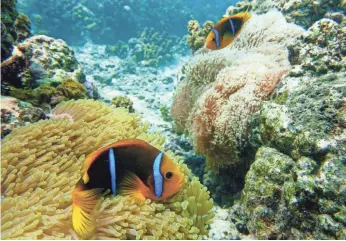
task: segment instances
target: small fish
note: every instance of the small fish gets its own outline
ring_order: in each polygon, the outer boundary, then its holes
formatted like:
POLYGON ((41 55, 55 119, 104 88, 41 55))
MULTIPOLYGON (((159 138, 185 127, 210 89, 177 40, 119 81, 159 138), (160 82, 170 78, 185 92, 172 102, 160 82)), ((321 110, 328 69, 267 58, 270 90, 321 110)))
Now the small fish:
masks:
POLYGON ((246 21, 248 21, 249 20, 251 16, 247 9, 245 12, 241 12, 235 15, 227 17, 223 17, 215 26, 212 30, 207 37, 206 42, 206 46, 207 48, 212 50, 216 50, 224 48, 232 43, 236 37, 237 37, 246 21))
POLYGON ((131 10, 130 6, 126 5, 124 6, 124 10, 129 11, 131 10))
POLYGON ((151 199, 157 201, 165 199, 172 196, 182 188, 184 184, 184 176, 181 172, 178 164, 173 161, 166 155, 162 152, 144 141, 136 139, 129 139, 120 141, 100 149, 90 154, 85 161, 85 171, 82 177, 77 184, 73 192, 73 205, 72 221, 74 229, 78 235, 84 238, 90 237, 94 231, 95 221, 92 214, 96 204, 101 194, 109 189, 114 196, 118 194, 128 195, 137 200, 151 199))

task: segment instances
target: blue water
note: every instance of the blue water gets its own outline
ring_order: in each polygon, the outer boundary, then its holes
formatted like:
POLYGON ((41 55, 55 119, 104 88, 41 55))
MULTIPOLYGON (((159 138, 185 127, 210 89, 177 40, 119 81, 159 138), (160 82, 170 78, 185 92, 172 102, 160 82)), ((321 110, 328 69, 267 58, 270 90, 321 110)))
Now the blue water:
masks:
POLYGON ((69 1, 65 0, 60 1, 52 0, 20 0, 18 3, 18 10, 28 15, 31 19, 33 32, 37 34, 41 33, 46 34, 55 38, 61 38, 71 45, 78 45, 82 44, 89 39, 98 44, 113 44, 119 40, 126 41, 134 37, 138 37, 144 28, 153 28, 158 32, 181 37, 187 33, 187 22, 192 19, 196 19, 202 23, 207 20, 217 21, 224 13, 227 7, 238 2, 234 0, 218 0, 214 1, 204 0, 180 0, 174 1, 164 0, 160 1, 154 0, 138 1, 140 0, 125 1, 103 0, 73 0, 69 1))

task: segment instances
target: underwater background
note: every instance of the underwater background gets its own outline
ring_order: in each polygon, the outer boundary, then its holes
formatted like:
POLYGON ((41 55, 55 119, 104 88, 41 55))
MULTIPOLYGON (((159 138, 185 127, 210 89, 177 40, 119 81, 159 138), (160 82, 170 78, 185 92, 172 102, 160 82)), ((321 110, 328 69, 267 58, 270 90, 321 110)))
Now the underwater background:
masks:
POLYGON ((82 174, 85 157, 95 151, 114 142, 126 139, 140 139, 161 150, 178 163, 185 177, 184 188, 171 198, 161 202, 150 201, 138 202, 125 195, 103 196, 95 210, 95 239, 346 239, 346 4, 344 0, 258 0, 254 1, 214 0, 178 0, 174 1, 138 0, 1 0, 1 239, 79 239, 72 226, 72 192, 82 174), (247 12, 252 14, 226 48, 215 50, 206 47, 207 37, 222 17, 247 12))

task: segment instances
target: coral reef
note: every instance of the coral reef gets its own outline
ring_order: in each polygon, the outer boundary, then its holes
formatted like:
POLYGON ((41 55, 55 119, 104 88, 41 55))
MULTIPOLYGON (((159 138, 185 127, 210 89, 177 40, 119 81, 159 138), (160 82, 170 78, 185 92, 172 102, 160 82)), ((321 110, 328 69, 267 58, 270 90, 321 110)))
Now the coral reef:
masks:
MULTIPOLYGON (((346 85, 345 81, 346 73, 344 68, 337 68, 332 64, 325 65, 323 71, 316 71, 322 67, 327 59, 340 51, 338 44, 345 42, 345 36, 341 34, 330 39, 324 30, 330 26, 334 26, 329 33, 333 34, 333 30, 342 33, 334 21, 322 19, 314 24, 303 36, 296 40, 297 44, 306 48, 315 50, 304 54, 303 50, 296 55, 291 55, 290 62, 294 65, 292 69, 281 81, 276 90, 272 100, 264 102, 259 112, 254 115, 251 121, 252 130, 249 138, 252 145, 257 151, 255 160, 246 176, 244 189, 239 202, 231 208, 232 221, 240 232, 246 235, 250 232, 258 239, 345 239, 346 218, 345 214, 346 206, 345 198, 346 176, 346 123, 346 85), (309 42, 311 38, 317 40, 309 42)), ((343 62, 343 55, 338 55, 343 62)))
POLYGON ((127 44, 126 43, 122 41, 118 41, 116 44, 112 45, 107 45, 105 49, 105 53, 109 54, 110 55, 115 55, 121 58, 125 58, 128 57, 129 48, 127 44))
POLYGON ((249 6, 252 12, 259 14, 265 13, 269 11, 270 9, 275 8, 282 12, 288 22, 293 22, 301 26, 308 28, 317 21, 323 18, 329 18, 339 23, 345 23, 345 16, 346 6, 343 0, 327 1, 296 0, 287 0, 283 1, 279 0, 265 0, 253 1, 245 0, 237 3, 237 7, 231 6, 227 9, 226 14, 231 15, 243 11, 249 6))
POLYGON ((194 53, 199 49, 203 47, 205 43, 205 40, 209 33, 212 29, 214 27, 214 23, 211 21, 207 21, 203 24, 203 28, 200 27, 200 25, 197 20, 190 20, 188 23, 187 30, 188 28, 189 35, 187 38, 187 43, 191 49, 192 53, 194 53))
POLYGON ((58 96, 62 96, 65 97, 64 100, 77 99, 82 99, 87 97, 86 93, 86 89, 82 84, 77 82, 72 79, 65 79, 62 83, 61 85, 57 86, 56 91, 58 96))
POLYGON ((164 121, 170 121, 168 122, 172 121, 172 118, 170 114, 170 110, 167 106, 163 105, 161 107, 160 105, 160 110, 161 116, 164 121))
POLYGON ((18 45, 18 49, 24 53, 25 58, 30 61, 29 66, 29 71, 34 81, 38 81, 41 79, 46 77, 54 79, 57 81, 69 78, 75 81, 83 83, 85 79, 82 69, 75 57, 72 49, 62 40, 49 37, 42 35, 38 35, 27 39, 18 45), (44 71, 44 74, 40 73, 44 71))
POLYGON ((253 129, 251 136, 253 146, 259 147, 255 160, 246 176, 245 184, 240 201, 233 206, 229 214, 229 218, 232 222, 231 227, 236 226, 238 231, 243 235, 253 234, 255 239, 345 239, 345 212, 346 204, 345 200, 346 174, 346 134, 345 129, 346 105, 345 96, 346 90, 345 73, 340 73, 311 78, 307 82, 302 82, 293 90, 286 93, 285 98, 278 97, 264 103, 259 113, 255 114, 252 121, 253 129))
POLYGON ((12 132, 14 128, 27 125, 38 121, 42 119, 46 119, 46 115, 44 113, 42 109, 34 107, 30 104, 16 99, 12 97, 5 96, 1 96, 1 138, 3 138, 7 135, 12 132))
POLYGON ((170 35, 166 32, 161 31, 159 32, 152 28, 146 28, 141 34, 139 39, 130 39, 129 42, 130 48, 133 49, 131 55, 132 59, 141 64, 145 66, 163 66, 168 64, 173 61, 175 56, 187 55, 187 49, 183 39, 176 36, 170 35))
POLYGON ((172 95, 175 87, 179 72, 185 58, 179 59, 176 64, 174 62, 164 68, 155 68, 141 65, 130 59, 123 59, 111 54, 107 54, 105 45, 96 45, 89 42, 87 45, 73 48, 77 58, 83 66, 83 70, 86 75, 86 79, 94 81, 98 86, 99 92, 104 100, 111 102, 112 98, 116 96, 125 96, 129 98, 133 101, 133 107, 137 113, 141 114, 145 120, 152 124, 152 130, 159 131, 166 136, 170 136, 172 123, 162 119, 160 108, 165 105, 169 109, 171 105, 172 95))
POLYGON ((133 101, 127 97, 125 96, 115 96, 111 101, 111 105, 114 105, 116 107, 122 107, 126 109, 131 113, 135 112, 134 111, 133 105, 133 101))
POLYGON ((18 15, 14 23, 14 27, 17 34, 17 42, 20 42, 24 40, 29 37, 30 37, 31 33, 30 32, 30 25, 31 23, 28 17, 22 13, 18 15))
POLYGON ((51 85, 44 84, 39 87, 35 89, 24 89, 12 87, 11 86, 9 94, 14 97, 19 99, 30 103, 35 106, 39 106, 49 111, 51 106, 54 106, 60 102, 69 100, 74 99, 83 99, 87 98, 87 93, 86 89, 82 84, 75 81, 71 79, 64 79, 62 83, 55 87, 51 85))
POLYGON ((55 39, 42 35, 37 35, 29 38, 18 44, 12 56, 7 61, 2 63, 2 67, 1 76, 4 83, 11 86, 24 87, 31 88, 39 86, 41 84, 49 84, 53 81, 54 82, 61 83, 63 79, 69 78, 82 83, 86 80, 81 67, 74 56, 73 52, 64 41, 55 39))
POLYGON ((170 35, 166 32, 162 31, 158 32, 151 28, 145 28, 141 33, 139 38, 132 38, 126 43, 122 41, 117 42, 115 45, 108 45, 105 50, 105 53, 109 55, 113 54, 121 58, 128 58, 133 61, 143 66, 149 66, 154 67, 165 66, 172 63, 177 57, 187 55, 187 49, 183 39, 174 35, 170 35))
POLYGON ((18 14, 16 7, 16 0, 5 0, 1 2, 1 62, 10 56, 13 49, 13 45, 21 41, 30 36, 30 21, 26 15, 22 14, 18 14))
MULTIPOLYGON (((2 141, 2 172, 1 179, 2 201, 2 227, 1 238, 6 239, 20 238, 31 239, 69 239, 77 237, 72 229, 71 214, 72 191, 82 172, 83 161, 86 155, 101 147, 121 139, 132 138, 142 139, 161 149, 164 141, 163 137, 156 134, 146 134, 148 125, 143 125, 137 116, 122 108, 115 109, 100 102, 89 100, 80 100, 61 103, 53 111, 52 119, 43 121, 15 130, 2 141)), ((173 197, 161 203, 149 201, 138 203, 126 196, 108 197, 103 198, 95 213, 97 221, 95 239, 166 239, 170 238, 181 239, 197 239, 208 234, 208 225, 213 217, 211 210, 213 204, 208 192, 196 179, 189 180, 186 178, 185 187, 173 197)), ((180 163, 182 171, 188 176, 189 171, 179 158, 174 158, 171 152, 166 153, 180 163)))
POLYGON ((321 19, 313 24, 300 38, 289 46, 290 54, 290 62, 295 65, 291 75, 293 76, 320 75, 330 72, 346 71, 346 47, 345 43, 346 35, 346 27, 330 19, 321 19))
POLYGON ((242 163, 241 158, 243 150, 246 145, 249 132, 249 127, 248 123, 253 113, 257 111, 262 100, 266 100, 282 77, 290 68, 287 47, 288 43, 303 31, 294 24, 288 24, 280 13, 275 10, 264 15, 253 15, 231 47, 218 51, 214 51, 196 55, 189 63, 184 66, 183 71, 186 77, 180 83, 175 95, 172 106, 172 115, 175 122, 177 131, 182 132, 188 131, 197 153, 206 154, 207 166, 217 172, 219 168, 242 163))

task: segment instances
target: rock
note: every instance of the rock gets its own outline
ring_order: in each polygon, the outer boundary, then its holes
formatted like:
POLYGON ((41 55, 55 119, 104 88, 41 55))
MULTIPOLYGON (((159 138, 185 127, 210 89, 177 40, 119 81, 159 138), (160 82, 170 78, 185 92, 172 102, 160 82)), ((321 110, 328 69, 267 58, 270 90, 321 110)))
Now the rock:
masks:
POLYGON ((57 80, 61 80, 69 78, 82 83, 86 80, 81 66, 78 62, 74 55, 73 51, 64 41, 60 39, 56 39, 43 35, 38 35, 27 39, 17 46, 21 50, 30 61, 30 65, 34 63, 39 66, 46 71, 48 77, 53 78, 57 80))
POLYGON ((255 234, 258 239, 342 239, 345 226, 345 216, 346 200, 345 196, 346 176, 346 132, 344 127, 346 108, 346 91, 345 72, 340 72, 323 75, 319 77, 301 78, 293 89, 286 86, 293 80, 289 75, 280 88, 285 90, 270 101, 265 102, 252 121, 253 129, 251 136, 251 142, 253 146, 260 147, 257 152, 255 160, 246 176, 245 184, 240 201, 234 208, 244 216, 245 223, 250 232, 255 234))
POLYGON ((18 43, 31 35, 30 30, 31 24, 29 19, 26 15, 17 13, 16 2, 18 1, 12 0, 5 0, 1 2, 1 61, 3 61, 9 57, 10 57, 14 46, 14 44, 18 43))
MULTIPOLYGON (((344 160, 337 155, 329 154, 326 156, 322 163, 320 163, 306 157, 302 157, 296 162, 288 156, 281 153, 275 149, 267 147, 261 147, 257 152, 255 161, 252 165, 246 177, 246 182, 241 199, 233 208, 233 212, 237 212, 241 219, 246 221, 246 226, 250 232, 255 234, 257 239, 341 239, 342 235, 342 231, 345 227, 345 207, 346 203, 345 195, 340 193, 340 189, 345 185, 346 175, 344 160)), ((232 222, 237 223, 236 218, 232 222)))
POLYGON ((42 35, 38 35, 29 38, 18 44, 9 59, 2 63, 1 77, 4 82, 11 86, 31 88, 39 86, 39 84, 50 84, 53 78, 55 83, 60 83, 65 79, 71 79, 77 82, 84 83, 85 81, 85 76, 81 66, 76 59, 73 52, 63 40, 53 38, 42 35))
POLYGON ((215 214, 214 221, 211 225, 211 229, 209 232, 209 239, 214 240, 238 240, 242 237, 234 224, 228 220, 229 216, 229 214, 228 210, 215 206, 214 209, 215 214))
POLYGON ((253 137, 263 144, 272 146, 278 149, 279 151, 297 159, 302 155, 317 158, 321 157, 331 151, 335 151, 342 146, 345 136, 344 130, 345 102, 346 90, 345 73, 342 72, 338 74, 329 74, 321 77, 311 78, 307 81, 302 81, 294 90, 285 92, 278 96, 277 99, 285 95, 286 101, 281 100, 285 104, 278 104, 274 101, 265 103, 258 115, 258 128, 255 128, 253 137), (256 132, 260 132, 260 137, 256 132))
POLYGON ((324 18, 316 22, 304 33, 302 35, 298 41, 296 41, 289 46, 291 64, 295 65, 294 69, 300 69, 299 74, 293 74, 293 76, 312 75, 321 75, 330 72, 346 71, 346 47, 345 43, 346 39, 346 27, 339 24, 329 19, 324 18))
POLYGON ((250 11, 258 14, 265 13, 269 11, 274 8, 278 9, 284 14, 287 21, 289 22, 293 22, 301 26, 308 28, 317 21, 323 18, 327 17, 339 23, 344 24, 345 18, 344 14, 346 10, 346 6, 342 0, 310 1, 312 0, 287 0, 283 1, 279 0, 268 0, 250 1, 246 0, 237 2, 237 7, 231 6, 226 10, 226 15, 233 15, 239 12, 244 11, 249 7, 250 11))
POLYGON ((32 123, 36 122, 42 119, 46 119, 46 115, 42 109, 35 107, 28 103, 20 101, 12 97, 6 96, 1 96, 1 138, 3 138, 7 135, 13 131, 13 129, 22 126, 32 123))

